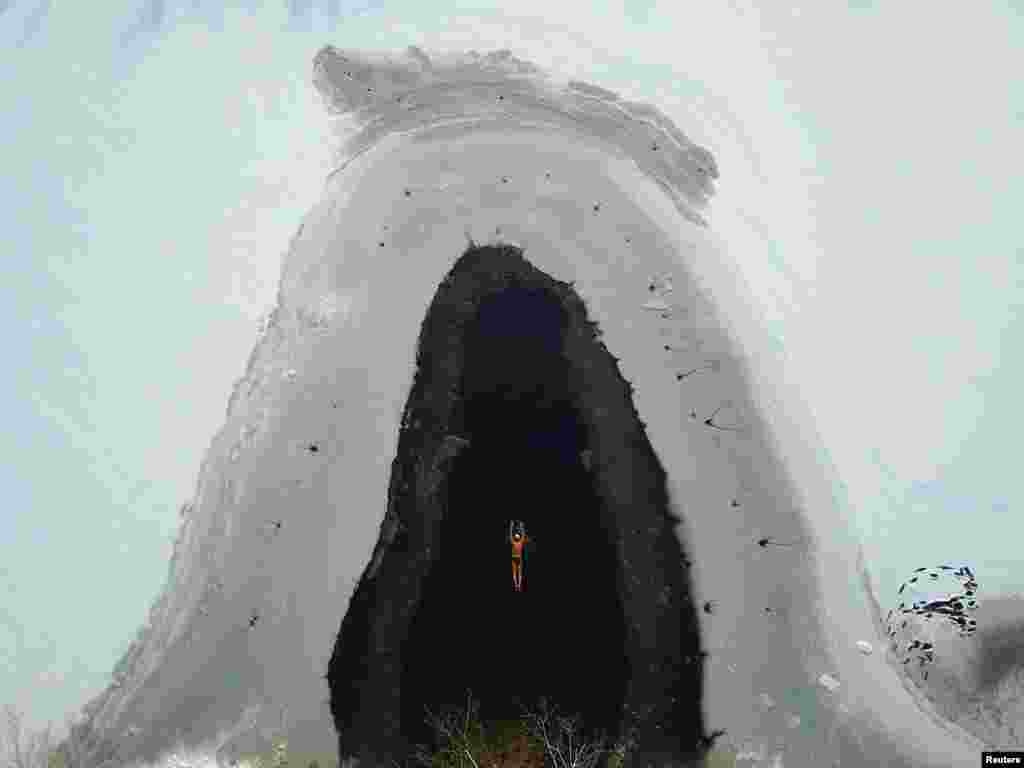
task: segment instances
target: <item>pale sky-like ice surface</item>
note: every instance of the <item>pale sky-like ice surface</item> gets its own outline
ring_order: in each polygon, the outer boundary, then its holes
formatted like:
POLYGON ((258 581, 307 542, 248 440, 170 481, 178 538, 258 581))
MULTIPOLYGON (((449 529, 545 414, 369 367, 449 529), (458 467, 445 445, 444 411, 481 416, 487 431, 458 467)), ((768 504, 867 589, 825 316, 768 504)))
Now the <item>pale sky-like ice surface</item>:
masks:
POLYGON ((0 18, 0 35, 12 72, 0 88, 2 255, 10 268, 4 306, 9 362, 3 470, 8 502, 0 516, 0 685, 36 724, 57 721, 103 687, 164 579, 179 505, 193 495, 199 464, 253 344, 257 317, 273 300, 282 256, 301 218, 319 197, 330 161, 328 124, 309 82, 311 55, 325 42, 343 46, 510 49, 522 58, 660 106, 686 134, 715 153, 723 175, 707 218, 728 246, 771 335, 784 348, 843 483, 835 491, 862 533, 873 571, 886 600, 914 566, 969 561, 984 591, 1020 590, 1018 511, 1023 494, 1013 481, 1021 363, 1008 355, 1021 333, 1022 260, 1013 207, 1021 197, 1021 85, 1014 82, 1022 22, 1009 3, 945 9, 923 4, 814 4, 792 15, 737 3, 690 18, 675 3, 636 5, 517 3, 513 11, 470 9, 439 14, 428 5, 363 4, 330 20, 320 9, 290 18, 285 8, 227 11, 210 20, 186 7, 113 3, 102 10, 13 2, 0 18))

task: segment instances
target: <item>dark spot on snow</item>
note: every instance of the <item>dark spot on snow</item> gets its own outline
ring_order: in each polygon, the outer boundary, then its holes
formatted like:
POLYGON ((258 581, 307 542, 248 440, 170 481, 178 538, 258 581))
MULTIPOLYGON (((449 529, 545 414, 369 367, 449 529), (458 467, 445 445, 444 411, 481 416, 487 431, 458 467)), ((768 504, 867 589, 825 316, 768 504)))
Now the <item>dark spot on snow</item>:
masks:
POLYGON ((708 749, 713 748, 718 739, 725 735, 728 732, 724 729, 714 729, 705 741, 705 745, 708 749))

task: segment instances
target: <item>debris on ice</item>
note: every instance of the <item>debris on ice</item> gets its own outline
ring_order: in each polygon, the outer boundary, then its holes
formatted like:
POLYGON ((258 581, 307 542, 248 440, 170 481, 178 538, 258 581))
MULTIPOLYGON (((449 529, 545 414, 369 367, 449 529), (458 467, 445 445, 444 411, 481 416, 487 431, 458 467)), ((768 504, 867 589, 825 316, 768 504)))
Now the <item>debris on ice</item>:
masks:
POLYGON ((830 675, 824 672, 818 679, 818 683, 830 691, 834 691, 840 687, 840 682, 830 675))
POLYGON ((956 568, 948 563, 931 568, 917 567, 910 578, 899 587, 896 607, 887 614, 887 634, 897 655, 902 657, 904 664, 916 661, 921 668, 935 663, 935 638, 937 628, 952 629, 963 637, 971 636, 977 629, 977 620, 969 615, 977 611, 978 582, 968 565, 956 568))
POLYGON ((873 651, 873 646, 869 642, 861 640, 856 643, 857 648, 865 655, 871 655, 873 651))
POLYGON ((763 761, 765 756, 763 745, 756 750, 746 750, 738 752, 735 758, 737 761, 744 760, 763 761))
POLYGON ((657 311, 666 311, 670 310, 670 306, 663 300, 659 299, 652 299, 643 304, 643 308, 645 309, 657 311))
POLYGON ((273 327, 278 319, 279 313, 278 306, 267 308, 267 309, 260 313, 257 320, 257 335, 259 340, 262 340, 271 327, 273 327))

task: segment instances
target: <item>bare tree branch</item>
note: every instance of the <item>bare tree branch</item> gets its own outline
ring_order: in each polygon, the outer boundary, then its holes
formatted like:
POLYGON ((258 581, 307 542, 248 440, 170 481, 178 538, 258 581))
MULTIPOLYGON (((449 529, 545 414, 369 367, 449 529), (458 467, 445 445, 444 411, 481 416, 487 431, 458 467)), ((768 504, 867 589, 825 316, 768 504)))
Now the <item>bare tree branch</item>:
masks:
POLYGON ((21 716, 12 705, 5 705, 4 741, 3 745, 5 758, 13 768, 28 768, 24 751, 21 716))
POLYGON ((541 700, 539 713, 529 715, 532 732, 544 743, 545 749, 555 768, 594 768, 602 755, 608 751, 600 741, 584 741, 580 729, 581 723, 578 717, 560 717, 551 712, 546 701, 541 700))
POLYGON ((52 735, 52 726, 48 725, 39 732, 29 733, 25 730, 23 717, 14 706, 9 704, 4 706, 5 720, 3 732, 0 736, 0 757, 9 768, 47 768, 53 746, 52 735))

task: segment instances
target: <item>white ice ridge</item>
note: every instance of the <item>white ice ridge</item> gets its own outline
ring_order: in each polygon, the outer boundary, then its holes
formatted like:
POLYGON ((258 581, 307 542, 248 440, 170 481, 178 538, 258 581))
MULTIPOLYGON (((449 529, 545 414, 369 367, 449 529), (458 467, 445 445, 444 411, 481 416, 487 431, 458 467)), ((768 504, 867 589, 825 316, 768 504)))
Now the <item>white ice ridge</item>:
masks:
POLYGON ((718 179, 718 167, 709 151, 689 140, 663 113, 649 105, 622 100, 611 92, 573 80, 558 80, 505 50, 482 55, 475 53, 430 57, 416 47, 410 47, 400 57, 325 47, 314 58, 314 82, 334 113, 354 113, 360 130, 345 144, 341 167, 387 135, 416 130, 458 125, 464 128, 499 121, 504 126, 521 125, 555 129, 565 136, 584 132, 589 138, 600 137, 611 147, 631 156, 643 172, 659 183, 685 217, 704 224, 699 212, 713 192, 712 179, 718 179))

